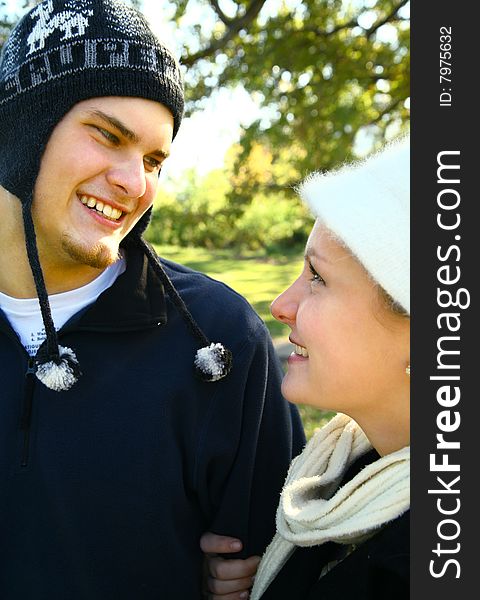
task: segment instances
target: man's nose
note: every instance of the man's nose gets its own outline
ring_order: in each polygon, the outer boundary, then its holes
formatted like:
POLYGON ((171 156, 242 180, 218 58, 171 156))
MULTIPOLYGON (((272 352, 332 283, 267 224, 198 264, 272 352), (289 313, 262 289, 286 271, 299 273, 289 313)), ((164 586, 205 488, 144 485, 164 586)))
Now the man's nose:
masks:
POLYGON ((119 162, 114 164, 109 170, 107 174, 107 181, 118 190, 121 190, 124 196, 130 198, 139 198, 145 195, 147 183, 143 157, 130 156, 119 162))

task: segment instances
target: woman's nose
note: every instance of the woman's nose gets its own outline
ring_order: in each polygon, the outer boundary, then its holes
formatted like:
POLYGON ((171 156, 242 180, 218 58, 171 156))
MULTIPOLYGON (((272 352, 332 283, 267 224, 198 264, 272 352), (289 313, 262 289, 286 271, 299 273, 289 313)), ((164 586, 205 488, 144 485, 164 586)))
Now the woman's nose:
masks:
POLYGON ((298 307, 298 300, 295 293, 295 283, 294 283, 274 300, 271 305, 271 313, 275 319, 288 325, 292 325, 295 321, 298 307))

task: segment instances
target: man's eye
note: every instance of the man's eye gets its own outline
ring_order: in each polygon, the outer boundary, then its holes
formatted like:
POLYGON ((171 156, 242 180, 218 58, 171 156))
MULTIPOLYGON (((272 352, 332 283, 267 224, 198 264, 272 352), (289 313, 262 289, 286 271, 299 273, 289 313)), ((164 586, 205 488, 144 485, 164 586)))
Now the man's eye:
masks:
POLYGON ((146 157, 145 156, 144 161, 149 171, 161 170, 161 162, 156 159, 152 157, 146 157))
POLYGON ((117 146, 120 142, 119 138, 105 129, 97 126, 94 126, 94 130, 95 129, 109 142, 117 146))

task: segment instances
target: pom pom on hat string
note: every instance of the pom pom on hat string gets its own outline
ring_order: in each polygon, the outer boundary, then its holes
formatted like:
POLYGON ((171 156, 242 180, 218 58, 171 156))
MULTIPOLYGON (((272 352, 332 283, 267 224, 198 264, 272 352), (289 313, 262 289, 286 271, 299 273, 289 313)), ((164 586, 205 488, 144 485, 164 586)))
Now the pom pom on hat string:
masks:
POLYGON ((75 354, 71 348, 59 346, 59 353, 58 357, 54 357, 50 360, 43 358, 41 352, 38 353, 36 359, 36 376, 45 386, 54 391, 66 391, 75 384, 81 374, 78 362, 75 354))
POLYGON ((203 379, 207 381, 216 381, 226 376, 230 370, 232 365, 232 356, 230 351, 225 348, 221 343, 212 343, 208 346, 202 347, 197 351, 194 363, 198 375, 203 379), (204 379, 206 374, 208 374, 208 379, 204 379))

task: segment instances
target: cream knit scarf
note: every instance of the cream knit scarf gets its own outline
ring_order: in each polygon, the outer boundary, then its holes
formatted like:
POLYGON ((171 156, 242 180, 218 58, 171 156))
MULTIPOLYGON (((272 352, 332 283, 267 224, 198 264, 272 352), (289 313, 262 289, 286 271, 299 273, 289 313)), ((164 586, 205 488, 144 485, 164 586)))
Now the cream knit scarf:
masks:
POLYGON ((330 541, 347 544, 360 542, 372 535, 376 529, 406 512, 410 503, 410 448, 406 447, 383 457, 365 467, 351 480, 341 487, 337 488, 344 473, 354 461, 371 449, 369 441, 358 425, 346 415, 338 414, 324 427, 314 435, 301 454, 292 463, 281 496, 276 518, 277 532, 267 549, 259 566, 250 600, 258 600, 292 554, 296 546, 315 546, 330 541))

